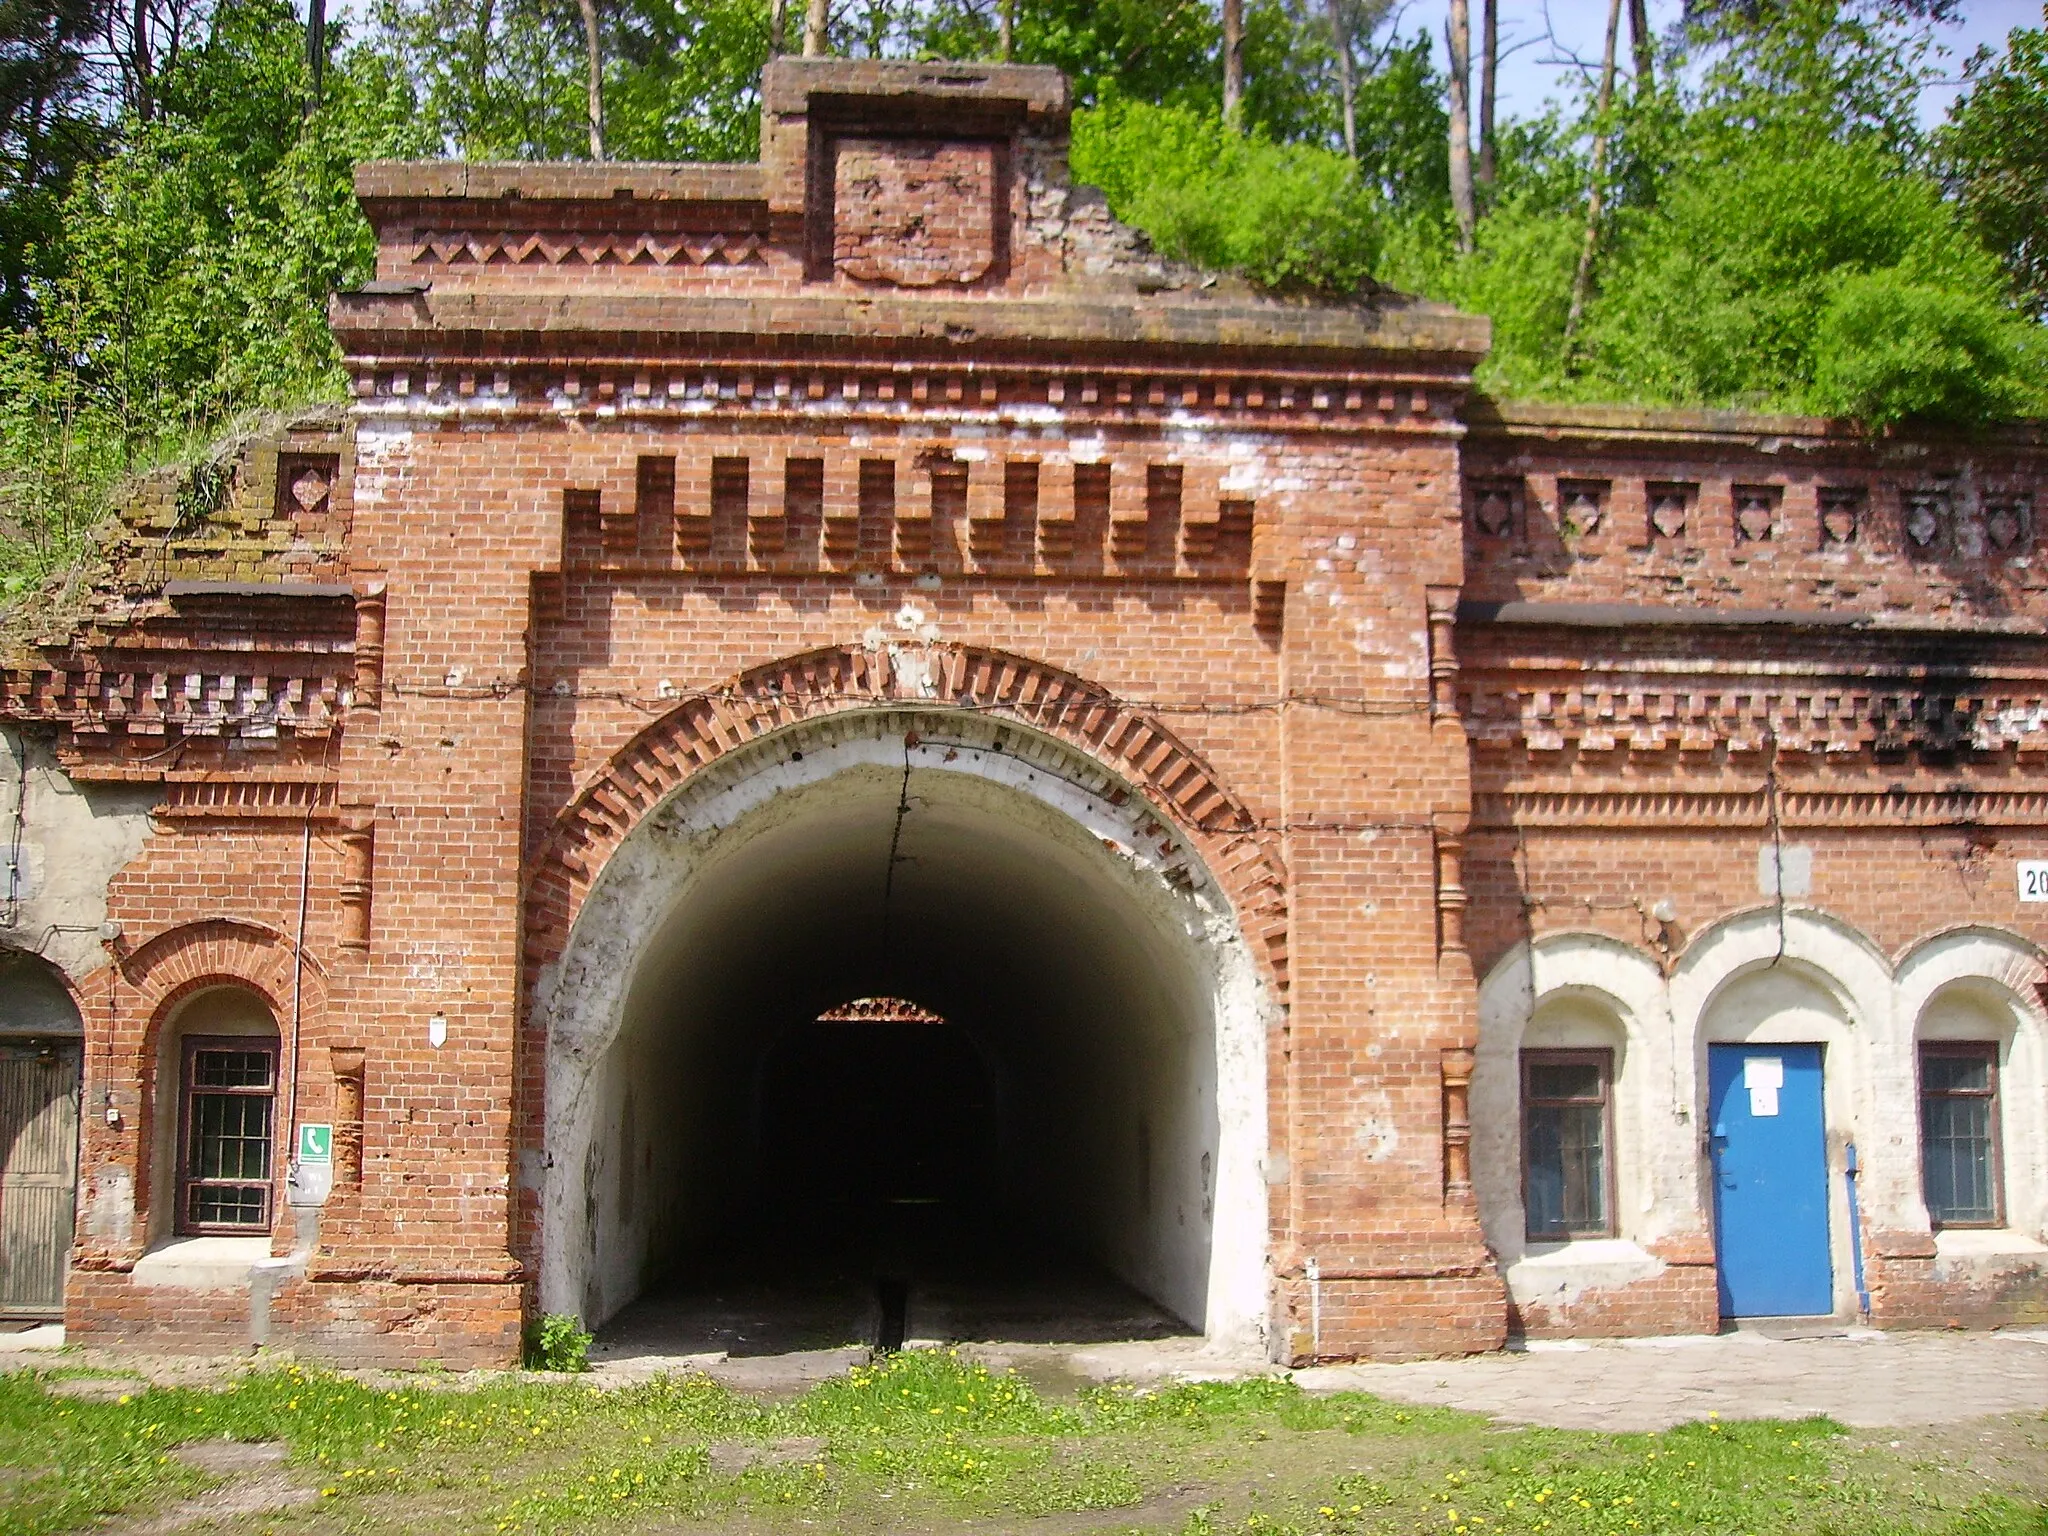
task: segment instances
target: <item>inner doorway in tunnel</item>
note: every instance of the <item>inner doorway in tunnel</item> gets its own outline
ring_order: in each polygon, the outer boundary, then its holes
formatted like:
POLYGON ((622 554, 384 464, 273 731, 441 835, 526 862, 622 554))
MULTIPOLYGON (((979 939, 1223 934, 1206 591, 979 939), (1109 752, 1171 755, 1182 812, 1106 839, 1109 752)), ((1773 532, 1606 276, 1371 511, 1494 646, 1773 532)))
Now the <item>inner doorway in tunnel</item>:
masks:
POLYGON ((967 1034, 933 1011, 899 998, 858 998, 788 1030, 768 1049, 758 1092, 759 1149, 763 1180, 780 1194, 773 1204, 808 1237, 919 1222, 924 1225, 956 1224, 964 1214, 988 1208, 997 1194, 994 1107, 988 1064, 967 1034))
POLYGON ((1227 899, 1145 800, 1075 751, 1004 723, 875 712, 770 739, 721 763, 647 817, 615 854, 586 902, 547 996, 549 1163, 542 1219, 542 1307, 606 1324, 619 1348, 764 1350, 884 1338, 887 1285, 904 1287, 912 1338, 1109 1338, 1198 1329, 1242 1343, 1261 1329, 1264 1307, 1264 1037, 1260 995, 1227 899))

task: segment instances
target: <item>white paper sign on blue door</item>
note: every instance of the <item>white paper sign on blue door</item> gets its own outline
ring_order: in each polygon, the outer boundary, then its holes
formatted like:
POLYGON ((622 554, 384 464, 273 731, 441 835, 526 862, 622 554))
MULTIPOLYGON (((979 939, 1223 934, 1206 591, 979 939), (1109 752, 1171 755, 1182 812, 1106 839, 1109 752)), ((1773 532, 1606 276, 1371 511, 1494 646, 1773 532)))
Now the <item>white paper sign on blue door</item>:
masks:
POLYGON ((1779 1093, 1784 1083, 1784 1063, 1781 1057, 1752 1056, 1745 1059, 1743 1066, 1744 1086, 1749 1095, 1751 1116, 1759 1118, 1774 1117, 1779 1114, 1779 1093))

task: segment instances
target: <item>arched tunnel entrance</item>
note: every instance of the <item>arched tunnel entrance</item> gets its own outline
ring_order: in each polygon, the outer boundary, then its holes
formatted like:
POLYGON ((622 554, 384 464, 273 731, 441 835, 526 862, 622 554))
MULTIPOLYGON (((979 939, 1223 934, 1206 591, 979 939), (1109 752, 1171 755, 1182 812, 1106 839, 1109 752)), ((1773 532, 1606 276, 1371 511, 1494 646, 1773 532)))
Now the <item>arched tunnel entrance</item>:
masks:
POLYGON ((542 1227, 542 1306, 661 1335, 670 1347, 754 1351, 857 1342, 900 1325, 913 1337, 1101 1337, 1192 1328, 1243 1343, 1263 1329, 1265 1077, 1261 991, 1227 899, 1188 848, 1136 793, 1072 748, 1004 721, 880 708, 832 716, 770 737, 707 768, 629 834, 594 887, 539 1002, 548 1026, 548 1179, 542 1227))

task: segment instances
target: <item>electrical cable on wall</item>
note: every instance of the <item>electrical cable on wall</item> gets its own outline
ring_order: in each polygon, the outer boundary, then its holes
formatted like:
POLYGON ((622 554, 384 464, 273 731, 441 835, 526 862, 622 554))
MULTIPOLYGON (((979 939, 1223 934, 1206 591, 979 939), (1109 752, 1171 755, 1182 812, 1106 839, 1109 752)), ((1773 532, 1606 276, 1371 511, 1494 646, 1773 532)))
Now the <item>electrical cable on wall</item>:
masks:
POLYGON ((894 875, 900 858, 900 844, 904 822, 910 807, 908 788, 911 771, 911 753, 919 741, 916 732, 909 732, 904 737, 902 774, 886 866, 881 921, 881 951, 885 972, 893 974, 892 924, 894 875))
POLYGON ((21 895, 21 868, 25 828, 25 803, 30 751, 27 737, 17 734, 21 752, 18 768, 9 857, 5 926, 10 930, 20 922, 21 895))
POLYGON ((1774 730, 1767 728, 1765 733, 1766 753, 1766 807, 1771 838, 1777 933, 1777 950, 1769 964, 1775 969, 1784 959, 1787 951, 1787 914, 1784 861, 1777 772, 1778 745, 1774 730))

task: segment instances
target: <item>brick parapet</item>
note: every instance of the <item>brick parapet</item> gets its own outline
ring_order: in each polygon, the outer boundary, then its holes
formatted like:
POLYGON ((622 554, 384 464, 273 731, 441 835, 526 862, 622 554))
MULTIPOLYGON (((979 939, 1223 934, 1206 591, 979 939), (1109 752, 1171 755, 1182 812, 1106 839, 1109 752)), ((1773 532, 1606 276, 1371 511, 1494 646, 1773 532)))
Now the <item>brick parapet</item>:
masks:
POLYGON ((2039 622, 2048 615, 2048 584, 2038 552, 2036 510, 2048 472, 2048 440, 2029 427, 1975 437, 1870 437, 1824 421, 1721 413, 1509 408, 1481 405, 1466 451, 1467 600, 1485 602, 1642 604, 1676 616, 1732 609, 1838 615, 1925 628, 2039 622))

